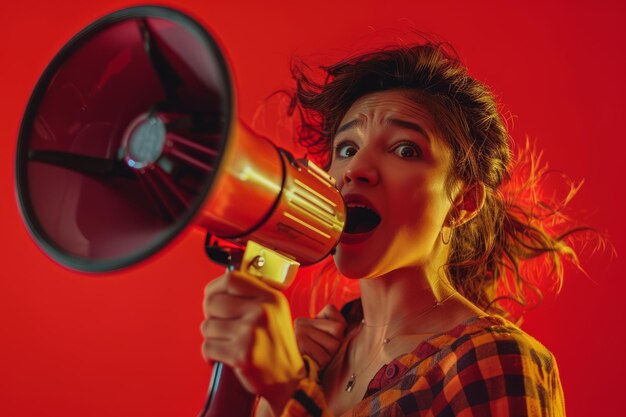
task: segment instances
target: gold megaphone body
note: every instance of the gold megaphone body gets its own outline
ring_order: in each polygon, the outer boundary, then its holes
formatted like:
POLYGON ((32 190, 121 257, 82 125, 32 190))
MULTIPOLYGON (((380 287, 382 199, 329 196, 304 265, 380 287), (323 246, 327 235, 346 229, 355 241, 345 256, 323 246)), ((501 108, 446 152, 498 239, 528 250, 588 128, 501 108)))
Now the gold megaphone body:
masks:
POLYGON ((335 187, 335 180, 309 160, 296 160, 287 152, 276 148, 270 141, 256 135, 242 123, 235 122, 232 135, 225 148, 219 170, 215 174, 212 190, 198 216, 198 223, 214 235, 249 245, 241 264, 249 273, 263 279, 269 279, 281 288, 289 285, 295 274, 296 263, 312 264, 321 260, 331 252, 340 238, 345 221, 345 210, 343 202, 335 187), (263 248, 271 249, 288 256, 283 261, 263 248), (252 246, 251 241, 261 245, 252 246))
POLYGON ((327 256, 338 242, 345 222, 345 206, 329 175, 309 161, 296 161, 287 151, 281 150, 237 120, 228 68, 213 38, 199 24, 179 13, 162 7, 142 7, 123 10, 96 21, 70 41, 45 70, 27 107, 19 137, 16 168, 17 192, 24 219, 37 243, 55 260, 73 269, 92 272, 108 271, 128 266, 152 255, 190 225, 200 226, 209 234, 248 247, 241 266, 256 276, 276 276, 283 287, 293 277, 297 263, 312 264, 327 256))

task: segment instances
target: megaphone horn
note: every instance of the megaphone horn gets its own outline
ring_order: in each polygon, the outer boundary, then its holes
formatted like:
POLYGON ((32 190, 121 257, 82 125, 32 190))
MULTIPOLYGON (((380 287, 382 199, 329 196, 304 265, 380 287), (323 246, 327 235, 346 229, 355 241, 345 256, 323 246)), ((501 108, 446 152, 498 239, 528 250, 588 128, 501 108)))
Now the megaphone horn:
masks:
POLYGON ((102 272, 127 267, 153 255, 189 225, 201 226, 207 233, 243 246, 253 241, 257 252, 269 250, 295 264, 312 264, 324 258, 336 245, 345 223, 345 207, 332 177, 309 161, 296 161, 291 154, 255 133, 235 117, 233 91, 226 62, 215 40, 205 29, 184 14, 164 7, 137 7, 116 12, 95 22, 72 39, 54 58, 41 77, 28 104, 20 131, 16 165, 17 193, 24 219, 33 237, 47 254, 63 265, 85 272, 102 272))

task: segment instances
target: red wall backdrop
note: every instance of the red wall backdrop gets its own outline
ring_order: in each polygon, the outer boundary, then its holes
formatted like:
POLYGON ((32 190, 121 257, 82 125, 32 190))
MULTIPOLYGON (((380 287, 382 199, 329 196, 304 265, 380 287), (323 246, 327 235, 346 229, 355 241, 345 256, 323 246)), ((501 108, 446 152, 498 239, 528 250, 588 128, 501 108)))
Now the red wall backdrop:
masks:
MULTIPOLYGON (((590 277, 570 269, 560 298, 529 314, 524 328, 542 340, 558 357, 570 416, 605 415, 622 409, 625 367, 623 340, 626 286, 623 278, 625 245, 624 138, 626 75, 624 7, 619 1, 507 2, 483 1, 464 2, 382 1, 246 2, 242 0, 188 0, 163 4, 182 8, 214 31, 227 51, 237 84, 240 118, 250 122, 261 100, 274 90, 290 85, 288 67, 293 54, 325 63, 380 36, 413 28, 441 35, 456 45, 474 75, 491 85, 514 116, 514 136, 521 141, 527 134, 538 141, 552 167, 565 171, 575 180, 585 179, 585 185, 572 206, 586 214, 589 223, 609 233, 619 257, 582 255, 590 277)), ((87 416, 195 416, 201 406, 210 374, 200 355, 201 296, 205 283, 221 271, 204 259, 202 234, 191 230, 158 256, 126 271, 90 277, 67 270, 50 261, 33 243, 21 221, 15 199, 13 170, 16 143, 20 119, 35 83, 50 59, 76 32, 102 15, 137 2, 120 0, 90 2, 73 0, 39 1, 3 1, 0 6, 0 79, 2 84, 0 106, 0 243, 0 417, 87 416)))

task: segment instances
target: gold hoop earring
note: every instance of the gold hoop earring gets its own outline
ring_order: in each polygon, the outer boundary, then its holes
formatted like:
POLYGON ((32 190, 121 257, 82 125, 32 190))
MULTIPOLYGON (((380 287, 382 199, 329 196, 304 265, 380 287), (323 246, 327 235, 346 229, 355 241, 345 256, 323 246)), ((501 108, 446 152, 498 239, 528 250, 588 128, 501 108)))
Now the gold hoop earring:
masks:
POLYGON ((448 245, 450 242, 453 234, 454 228, 455 222, 456 224, 456 220, 455 218, 451 218, 449 222, 450 226, 449 227, 449 233, 446 239, 445 227, 442 227, 440 234, 441 234, 441 238, 442 242, 444 245, 448 245))

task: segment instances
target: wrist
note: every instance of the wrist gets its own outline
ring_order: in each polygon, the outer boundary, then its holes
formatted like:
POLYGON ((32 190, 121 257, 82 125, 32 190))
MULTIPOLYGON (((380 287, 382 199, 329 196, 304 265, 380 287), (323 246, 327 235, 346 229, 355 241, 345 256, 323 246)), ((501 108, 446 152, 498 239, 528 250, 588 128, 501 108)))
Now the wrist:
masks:
POLYGON ((309 373, 308 365, 302 360, 298 365, 293 368, 298 370, 291 377, 285 378, 285 382, 275 384, 271 389, 266 392, 263 396, 268 402, 275 417, 281 416, 284 409, 289 400, 292 398, 299 386, 301 381, 307 377, 309 373))
POLYGON ((284 409, 288 402, 293 396, 299 385, 301 379, 297 379, 287 383, 277 386, 264 396, 264 397, 268 402, 273 413, 275 417, 280 417, 282 414, 284 409))

